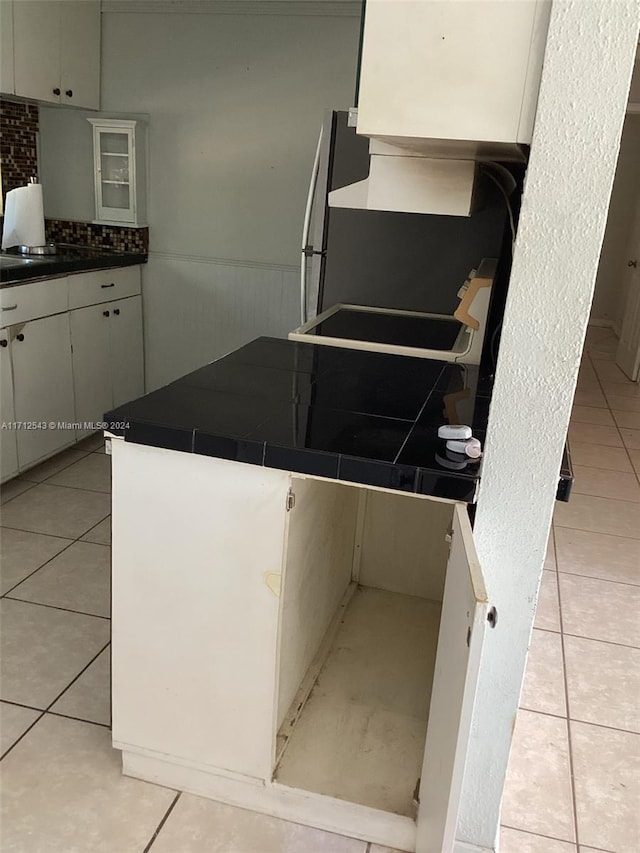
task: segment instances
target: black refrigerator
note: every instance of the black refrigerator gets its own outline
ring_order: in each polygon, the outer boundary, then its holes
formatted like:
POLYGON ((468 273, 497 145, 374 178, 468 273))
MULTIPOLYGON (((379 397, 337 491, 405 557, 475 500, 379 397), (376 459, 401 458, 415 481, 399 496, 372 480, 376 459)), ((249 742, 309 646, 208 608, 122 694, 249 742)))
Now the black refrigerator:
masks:
POLYGON ((327 110, 318 147, 305 219, 302 252, 302 291, 305 295, 302 323, 339 303, 451 315, 458 304, 457 293, 469 273, 484 258, 498 258, 510 263, 510 239, 505 239, 508 226, 507 207, 499 189, 489 181, 483 182, 478 209, 468 217, 347 209, 328 206, 328 194, 333 190, 365 179, 369 172, 369 139, 356 135, 355 128, 348 126, 348 112, 327 110))

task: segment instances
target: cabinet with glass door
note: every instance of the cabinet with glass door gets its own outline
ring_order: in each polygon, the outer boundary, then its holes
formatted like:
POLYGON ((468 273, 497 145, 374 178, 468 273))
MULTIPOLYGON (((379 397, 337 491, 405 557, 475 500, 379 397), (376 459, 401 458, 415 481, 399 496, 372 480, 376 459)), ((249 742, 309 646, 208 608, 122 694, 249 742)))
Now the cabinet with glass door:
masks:
POLYGON ((96 222, 121 223, 135 226, 145 224, 146 213, 144 202, 144 124, 137 120, 88 119, 93 128, 96 222))

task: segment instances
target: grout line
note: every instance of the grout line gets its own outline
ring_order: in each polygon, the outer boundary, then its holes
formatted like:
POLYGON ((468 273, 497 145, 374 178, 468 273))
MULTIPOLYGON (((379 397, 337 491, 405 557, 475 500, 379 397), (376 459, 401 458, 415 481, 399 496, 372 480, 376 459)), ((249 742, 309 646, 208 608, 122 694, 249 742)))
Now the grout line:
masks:
POLYGON ((111 640, 109 640, 91 659, 77 675, 72 680, 53 700, 44 710, 48 713, 52 707, 69 689, 84 673, 105 650, 110 644, 111 640))
MULTIPOLYGON (((577 848, 577 843, 574 841, 567 841, 567 839, 549 835, 543 833, 533 832, 530 830, 506 824, 501 824, 502 827, 516 831, 524 834, 564 843, 573 845, 577 848)), ((608 851, 601 851, 601 853, 608 853, 608 851)))
MULTIPOLYGON (((33 576, 55 558, 70 548, 75 543, 82 541, 81 537, 86 535, 94 529, 111 515, 111 507, 110 513, 75 539, 69 540, 69 544, 59 552, 36 569, 0 596, 0 598, 10 597, 9 593, 22 583, 33 576)), ((20 528, 7 528, 4 529, 22 530, 22 532, 35 533, 35 531, 25 531, 20 528)), ((35 534, 38 535, 49 535, 54 536, 53 534, 35 534)), ((53 537, 56 538, 68 538, 66 537, 53 537)), ((102 544, 100 543, 88 543, 91 544, 102 544)), ((110 545, 102 547, 112 547, 110 545)), ((17 601, 22 599, 13 599, 17 601)), ((66 608, 57 608, 61 610, 66 608)), ((70 611, 74 613, 79 611, 70 611)), ((26 602, 29 603, 36 603, 34 602, 26 602)))
MULTIPOLYGON (((25 493, 30 490, 38 484, 32 481, 21 481, 24 482, 28 482, 29 484, 27 488, 10 498, 5 501, 1 501, 1 486, 0 489, 0 506, 3 507, 11 502, 21 495, 25 493)), ((18 478, 13 478, 3 485, 3 487, 12 481, 18 478)), ((0 512, 1 515, 1 509, 0 512)))
MULTIPOLYGON (((577 845, 575 841, 568 841, 565 839, 540 833, 535 833, 516 826, 512 826, 508 824, 499 824, 503 828, 509 829, 531 836, 561 842, 567 844, 573 844, 577 851, 577 845)), ((608 851, 601 851, 601 853, 608 853, 608 851)))
MULTIPOLYGON (((628 504, 632 506, 637 506, 639 502, 635 501, 631 501, 623 498, 615 498, 598 495, 587 494, 587 496, 594 497, 618 503, 623 503, 628 504)), ((633 473, 631 472, 623 472, 618 471, 614 472, 610 472, 616 474, 633 473)), ((593 469, 598 470, 606 471, 610 469, 593 469)), ((558 524, 558 526, 562 527, 567 525, 558 524)), ((576 467, 591 467, 589 466, 578 466, 576 467)), ((584 529, 582 528, 571 528, 574 529, 584 529)), ((620 448, 610 448, 613 449, 622 449, 620 448)), ((579 494, 585 494, 584 492, 579 494)), ((596 530, 591 532, 597 532, 596 530)), ((616 535, 614 534, 608 534, 611 535, 616 535)))
MULTIPOLYGON (((79 462, 91 453, 91 451, 74 451, 81 454, 80 458, 72 460, 44 478, 40 480, 31 480, 28 475, 33 471, 37 471, 40 466, 46 464, 60 454, 55 454, 48 459, 29 469, 24 473, 17 475, 23 479, 23 481, 32 482, 36 484, 40 484, 46 482, 53 477, 75 464, 79 462)), ((59 453, 64 453, 74 448, 67 448, 59 453)))
POLYGON ((44 716, 46 712, 42 711, 36 719, 32 723, 8 748, 0 757, 0 762, 4 760, 6 757, 15 747, 31 730, 44 716))
POLYGON ((110 621, 111 616, 104 616, 79 610, 75 610, 63 607, 30 600, 26 600, 5 594, 5 595, 1 597, 11 601, 16 601, 20 603, 25 603, 39 607, 42 607, 59 611, 77 614, 110 621))
POLYGON ((99 726, 105 728, 110 729, 111 725, 108 723, 101 723, 94 720, 90 720, 80 717, 74 716, 70 714, 65 714, 61 712, 50 711, 46 711, 45 714, 81 722, 99 726))
MULTIPOLYGON (((31 533, 39 535, 47 535, 58 538, 72 539, 69 536, 63 537, 56 534, 48 534, 40 533, 40 531, 25 529, 26 528, 15 527, 4 524, 5 525, 0 525, 0 529, 9 529, 27 533, 31 533)), ((77 537, 71 540, 74 542, 82 541, 82 537, 84 536, 92 530, 99 524, 106 520, 111 514, 111 506, 109 512, 97 522, 86 529, 77 537)))
POLYGON ((41 708, 37 708, 37 707, 7 699, 0 699, 0 704, 8 704, 22 708, 36 711, 41 712, 45 711, 41 708))
POLYGON ((602 729, 619 732, 625 734, 640 735, 639 731, 630 729, 626 729, 615 726, 611 726, 567 715, 561 715, 547 711, 543 711, 525 706, 519 706, 519 710, 547 717, 553 717, 557 719, 570 721, 576 723, 593 726, 602 729))
MULTIPOLYGON (((629 581, 622 581, 614 580, 597 576, 581 574, 580 573, 557 569, 558 573, 572 577, 578 577, 590 580, 603 581, 609 583, 613 583, 625 586, 630 586, 636 588, 640 587, 640 579, 637 584, 629 581)), ((628 540, 631 541, 636 542, 639 540, 628 540)), ((615 537, 618 538, 626 538, 624 537, 615 537)))
MULTIPOLYGON (((571 576, 584 577, 592 580, 596 580, 605 583, 610 584, 614 584, 620 586, 627 586, 633 588, 631 589, 637 588, 637 584, 627 583, 629 582, 600 578, 594 578, 590 576, 575 575, 572 573, 558 570, 557 574, 561 574, 571 576)), ((639 540, 633 539, 634 542, 639 542, 639 540)), ((618 538, 627 538, 625 537, 615 537, 618 538)))
POLYGON ((410 438, 417 427, 419 420, 427 406, 431 396, 434 394, 437 385, 445 371, 447 364, 443 363, 442 369, 440 371, 417 415, 413 418, 413 422, 394 459, 393 460, 393 464, 397 464, 398 460, 410 438))
POLYGON ((54 555, 23 578, 11 587, 0 596, 2 598, 9 597, 9 594, 25 581, 30 578, 61 554, 67 551, 77 540, 70 540, 67 545, 54 555))
POLYGON ((177 792, 172 802, 168 808, 151 838, 142 852, 143 853, 148 853, 174 808, 180 797, 182 792, 177 792))
POLYGON ((548 711, 544 711, 526 706, 527 705, 519 705, 518 711, 525 711, 529 713, 537 714, 546 717, 552 717, 556 719, 563 720, 567 721, 567 715, 562 715, 548 711))
POLYGON ((561 631, 555 633, 563 633, 564 636, 596 642, 623 648, 639 649, 640 647, 599 638, 593 637, 588 637, 583 635, 570 632, 565 632, 561 631))
MULTIPOLYGON (((111 494, 111 488, 106 491, 101 489, 97 489, 85 487, 65 485, 51 482, 48 480, 33 484, 36 486, 46 485, 50 487, 66 489, 77 491, 89 492, 95 494, 111 494)), ((60 472, 56 472, 55 476, 60 472)))
POLYGON ((46 533, 29 530, 24 530, 20 528, 15 528, 9 527, 5 525, 0 524, 0 532, 2 529, 13 530, 18 530, 22 532, 33 533, 34 535, 43 536, 51 538, 61 539, 65 539, 70 542, 78 541, 72 537, 66 536, 67 537, 60 536, 56 534, 46 533))

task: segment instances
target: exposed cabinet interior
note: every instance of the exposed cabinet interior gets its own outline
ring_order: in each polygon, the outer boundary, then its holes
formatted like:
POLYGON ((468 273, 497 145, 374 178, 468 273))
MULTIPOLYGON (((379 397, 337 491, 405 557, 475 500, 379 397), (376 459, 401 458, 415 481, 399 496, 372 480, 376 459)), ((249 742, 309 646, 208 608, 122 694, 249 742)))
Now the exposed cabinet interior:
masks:
POLYGON ((124 773, 258 811, 405 851, 453 851, 460 791, 487 612, 486 595, 465 505, 447 500, 314 477, 115 439, 112 443, 113 479, 113 744, 122 750, 124 773))
POLYGON ((275 780, 282 784, 415 819, 416 791, 421 772, 428 721, 448 551, 447 536, 452 524, 453 505, 447 503, 427 502, 400 495, 311 480, 293 480, 297 504, 291 515, 283 580, 279 668, 278 727, 275 780))
POLYGON ((281 729, 281 736, 288 739, 274 778, 283 784, 410 817, 416 815, 415 790, 420 776, 426 736, 441 607, 441 603, 358 585, 345 611, 336 637, 312 691, 301 711, 281 729))

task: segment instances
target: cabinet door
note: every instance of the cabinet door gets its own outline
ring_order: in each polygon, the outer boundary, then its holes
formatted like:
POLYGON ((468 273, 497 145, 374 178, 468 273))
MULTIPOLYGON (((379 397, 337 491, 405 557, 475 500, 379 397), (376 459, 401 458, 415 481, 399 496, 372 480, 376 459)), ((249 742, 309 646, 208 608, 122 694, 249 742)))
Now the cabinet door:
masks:
POLYGON ((97 0, 63 0, 61 7, 60 81, 61 95, 61 102, 69 105, 99 110, 100 100, 100 4, 97 0))
POLYGON ((16 433, 19 465, 21 469, 52 454, 75 441, 75 431, 68 429, 58 429, 57 424, 61 422, 70 423, 74 421, 73 391, 69 315, 65 313, 12 327, 11 332, 12 361, 14 374, 15 412, 16 420, 33 424, 56 424, 53 428, 22 428, 16 433))
POLYGON ((456 503, 453 516, 451 549, 448 562, 441 616, 436 661, 420 790, 420 803, 417 822, 416 853, 453 853, 458 813, 482 648, 487 621, 488 603, 482 572, 476 555, 466 507, 456 503))
POLYGON ((110 325, 110 341, 113 401, 113 405, 117 406, 141 396, 144 392, 143 341, 141 296, 136 296, 111 303, 107 306, 111 312, 110 325))
POLYGON ((0 91, 4 94, 11 94, 15 93, 14 76, 13 28, 13 4, 12 0, 0 0, 0 91))
POLYGON ((96 188, 96 215, 98 220, 122 222, 136 222, 135 184, 134 129, 131 121, 127 127, 119 127, 114 124, 102 127, 94 125, 94 156, 96 188))
POLYGON ((14 21, 14 58, 15 94, 25 97, 56 103, 60 102, 60 33, 61 25, 60 2, 56 0, 29 0, 29 2, 15 2, 13 11, 14 21))
MULTIPOLYGON (((111 311, 109 305, 99 305, 70 311, 74 395, 75 399, 75 422, 102 422, 104 414, 112 407, 112 381, 110 357, 110 329, 111 311)), ((90 434, 91 430, 77 429, 78 439, 90 434)))
MULTIPOLYGON (((0 422, 5 423, 15 422, 13 391, 13 380, 9 342, 9 329, 1 329, 0 334, 0 422)), ((18 471, 16 433, 13 429, 3 428, 0 431, 0 479, 3 481, 15 475, 18 471)))

